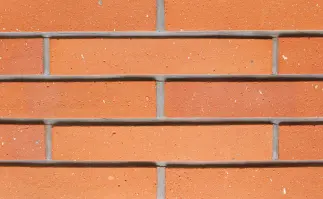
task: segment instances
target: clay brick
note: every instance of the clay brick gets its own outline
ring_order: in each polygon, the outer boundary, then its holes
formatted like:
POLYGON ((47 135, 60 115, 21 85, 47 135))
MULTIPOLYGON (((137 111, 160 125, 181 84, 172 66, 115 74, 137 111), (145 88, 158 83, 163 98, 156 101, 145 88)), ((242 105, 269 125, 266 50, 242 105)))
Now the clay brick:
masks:
POLYGON ((297 1, 291 0, 275 0, 269 1, 261 0, 256 3, 252 0, 220 1, 181 0, 176 1, 170 0, 165 0, 165 10, 166 8, 165 18, 166 30, 250 30, 260 30, 285 29, 289 30, 302 29, 323 29, 323 24, 319 22, 323 15, 323 6, 320 2, 314 1, 309 1, 301 0, 297 1))
POLYGON ((20 74, 41 74, 43 71, 43 63, 42 56, 43 52, 42 39, 0 39, 0 75, 13 74, 19 75, 20 74))
POLYGON ((323 115, 323 103, 321 99, 323 98, 323 82, 213 82, 209 83, 201 82, 172 82, 165 85, 165 112, 167 116, 174 117, 228 117, 276 117, 280 116, 300 117, 320 116, 323 115))
POLYGON ((63 39, 55 39, 51 41, 51 70, 52 74, 206 74, 222 74, 267 74, 271 73, 272 56, 271 58, 272 40, 223 39, 120 39, 75 39, 71 40, 63 39))
POLYGON ((1 198, 28 198, 32 199, 41 198, 117 198, 156 198, 156 170, 152 168, 151 169, 117 168, 23 168, 2 167, 0 170, 1 175, 0 184, 2 188, 0 195, 1 198))
POLYGON ((289 160, 294 159, 300 160, 317 159, 322 159, 323 155, 323 148, 322 144, 323 138, 323 125, 309 126, 299 125, 291 126, 281 126, 279 132, 279 159, 287 159, 289 160))
POLYGON ((154 117, 156 112, 155 107, 155 82, 63 82, 51 82, 45 83, 27 82, 23 83, 19 82, 12 82, 10 83, 0 83, 0 105, 1 103, 0 114, 1 117, 15 117, 34 118, 43 117, 47 118, 74 117, 79 118, 90 117, 95 118, 118 117, 154 117))
POLYGON ((190 198, 213 199, 219 198, 234 199, 238 198, 241 199, 259 198, 266 199, 279 198, 298 199, 302 199, 306 198, 311 199, 315 199, 320 198, 323 194, 323 168, 279 168, 257 169, 251 168, 253 169, 168 169, 166 173, 166 199, 177 198, 190 198))
POLYGON ((147 0, 136 1, 118 0, 112 0, 108 1, 102 0, 96 0, 92 1, 84 0, 77 1, 51 0, 44 1, 40 0, 35 0, 19 1, 9 0, 9 1, 0 1, 1 14, 0 21, 0 30, 3 31, 106 31, 137 30, 155 30, 155 21, 156 5, 155 1, 147 0))
POLYGON ((272 143, 272 129, 271 125, 249 125, 245 126, 239 125, 234 125, 230 126, 133 126, 113 126, 103 127, 99 126, 85 127, 53 127, 53 159, 62 160, 130 160, 154 161, 191 160, 232 160, 237 159, 241 160, 252 159, 271 159, 272 143), (107 153, 107 151, 113 151, 113 153, 107 153))
POLYGON ((45 159, 44 131, 44 126, 40 125, 12 125, 0 124, 0 159, 5 160, 21 160, 30 159, 34 160, 39 159, 45 159))
POLYGON ((322 61, 323 57, 322 53, 323 49, 323 38, 284 38, 279 40, 279 73, 292 74, 294 73, 299 74, 319 74, 323 73, 322 61))

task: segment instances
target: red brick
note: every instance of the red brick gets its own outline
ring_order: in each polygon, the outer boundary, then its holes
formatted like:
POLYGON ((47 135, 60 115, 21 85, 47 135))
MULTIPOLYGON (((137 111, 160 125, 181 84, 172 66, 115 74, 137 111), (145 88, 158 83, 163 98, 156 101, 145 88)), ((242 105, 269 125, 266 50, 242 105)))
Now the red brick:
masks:
POLYGON ((115 39, 76 39, 70 40, 62 39, 58 40, 51 40, 51 72, 54 74, 182 74, 204 74, 202 73, 215 74, 221 73, 228 74, 267 74, 271 73, 271 66, 272 60, 271 56, 272 40, 214 39, 115 39))
POLYGON ((30 82, 20 83, 12 83, 0 83, 0 105, 1 103, 0 114, 1 117, 18 117, 33 118, 44 117, 48 118, 73 117, 81 118, 84 117, 103 118, 108 117, 154 117, 156 112, 155 107, 155 82, 68 82, 56 82, 40 83, 30 82))
POLYGON ((323 49, 323 38, 283 38, 285 39, 280 39, 279 44, 279 73, 287 73, 293 74, 291 73, 302 74, 314 74, 318 73, 319 74, 323 73, 322 61, 323 57, 322 53, 323 49))
POLYGON ((34 159, 32 160, 39 159, 45 159, 44 132, 44 126, 40 125, 12 125, 0 124, 0 159, 5 160, 16 160, 34 159))
POLYGON ((42 46, 42 39, 0 39, 0 75, 11 74, 40 74, 43 72, 42 53, 43 53, 42 46))
POLYGON ((103 0, 96 0, 92 1, 84 0, 76 1, 54 0, 48 0, 44 1, 40 0, 33 0, 21 1, 10 0, 8 1, 0 1, 1 14, 0 21, 0 30, 3 31, 109 31, 115 30, 119 31, 124 30, 151 30, 155 29, 155 21, 156 5, 155 1, 147 0, 136 1, 118 0, 107 1, 103 0))
POLYGON ((295 159, 299 160, 318 159, 322 159, 323 155, 323 148, 322 144, 323 140, 323 125, 312 126, 298 125, 292 126, 281 126, 279 132, 279 155, 280 159, 290 159, 288 160, 295 159))
POLYGON ((231 126, 137 126, 133 127, 129 126, 115 126, 103 127, 99 126, 91 127, 53 127, 53 159, 62 160, 130 160, 155 161, 184 160, 228 160, 237 159, 241 160, 250 159, 271 159, 272 143, 272 130, 271 125, 250 125, 248 126, 235 125, 231 126), (107 153, 107 151, 113 151, 113 153, 107 153))
POLYGON ((156 169, 150 169, 116 168, 22 168, 2 167, 0 170, 1 175, 0 184, 2 189, 0 194, 1 198, 28 198, 32 199, 41 198, 91 198, 95 199, 104 197, 105 198, 156 198, 156 169))
POLYGON ((323 4, 317 1, 293 0, 275 0, 269 1, 261 0, 256 2, 252 0, 220 1, 180 0, 176 1, 170 0, 165 0, 165 6, 166 12, 165 16, 166 28, 168 30, 249 30, 260 30, 285 29, 289 30, 302 29, 323 29, 323 24, 319 22, 323 16, 323 4))
POLYGON ((224 198, 227 199, 244 199, 257 198, 268 199, 277 198, 300 199, 315 199, 320 198, 323 194, 323 168, 286 168, 264 169, 258 168, 260 169, 168 169, 166 175, 166 198, 189 198, 212 199, 224 198))
POLYGON ((323 115, 323 103, 321 99, 323 98, 323 82, 215 82, 211 83, 199 82, 172 82, 166 84, 165 91, 165 111, 167 116, 176 117, 230 117, 264 117, 275 116, 306 117, 323 115))

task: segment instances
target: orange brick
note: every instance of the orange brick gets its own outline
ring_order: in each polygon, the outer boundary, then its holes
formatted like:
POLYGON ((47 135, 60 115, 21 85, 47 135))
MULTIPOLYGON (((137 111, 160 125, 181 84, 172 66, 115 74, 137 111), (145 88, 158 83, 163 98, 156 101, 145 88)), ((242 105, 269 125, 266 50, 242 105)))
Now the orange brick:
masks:
POLYGON ((252 0, 220 1, 181 0, 176 1, 166 0, 165 5, 166 12, 165 15, 166 29, 169 30, 250 30, 260 30, 285 29, 289 30, 302 29, 323 29, 323 24, 319 22, 323 15, 322 9, 323 5, 316 1, 310 1, 300 0, 296 1, 292 0, 275 0, 269 1, 261 0, 256 2, 252 0))
POLYGON ((13 74, 19 75, 20 74, 41 74, 43 71, 43 62, 42 58, 43 54, 42 45, 42 39, 0 39, 0 75, 13 74))
POLYGON ((10 125, 0 124, 0 159, 5 160, 14 160, 19 159, 17 160, 33 159, 31 160, 40 159, 45 159, 44 131, 44 126, 40 125, 10 125))
POLYGON ((2 167, 0 170, 1 175, 0 184, 2 188, 0 195, 1 198, 28 198, 32 199, 41 198, 99 198, 116 198, 120 199, 127 198, 156 198, 156 169, 112 168, 26 168, 22 167, 11 168, 2 167))
POLYGON ((272 40, 214 39, 112 39, 74 39, 72 40, 60 39, 51 40, 51 72, 54 74, 182 74, 201 74, 205 73, 210 74, 267 74, 271 73, 271 68, 272 60, 271 56, 272 40))
POLYGON ((242 199, 258 198, 267 199, 277 198, 300 199, 308 198, 309 199, 315 199, 320 198, 323 194, 323 168, 286 168, 264 169, 258 168, 260 169, 168 169, 166 175, 166 198, 189 198, 214 199, 218 198, 233 199, 237 198, 242 199))
POLYGON ((279 159, 287 159, 289 160, 294 159, 300 160, 317 159, 322 159, 323 155, 323 148, 322 144, 323 138, 323 125, 312 126, 298 125, 292 126, 281 126, 279 132, 279 159))
POLYGON ((292 74, 292 73, 301 74, 319 74, 323 73, 322 61, 323 57, 322 53, 323 49, 323 38, 284 38, 279 40, 279 73, 292 74))
POLYGON ((21 1, 9 0, 0 2, 1 11, 0 24, 0 31, 106 31, 137 30, 155 30, 155 21, 156 5, 155 1, 147 0, 136 1, 118 0, 107 1, 101 0, 90 1, 86 0, 75 1, 55 0, 49 0, 45 2, 40 0, 33 0, 21 1))
POLYGON ((232 126, 137 126, 133 127, 129 126, 115 126, 103 127, 99 126, 91 127, 54 127, 53 132, 53 159, 62 160, 136 160, 149 161, 192 160, 230 160, 237 159, 241 160, 250 159, 271 159, 272 143, 272 130, 271 125, 266 126, 260 125, 250 125, 248 126, 234 125, 232 126), (107 153, 107 151, 113 151, 113 153, 107 153))
POLYGON ((20 83, 22 82, 14 83, 0 83, 0 105, 1 103, 0 114, 1 117, 18 117, 33 118, 44 117, 48 118, 73 117, 81 118, 88 117, 96 118, 117 117, 154 117, 156 112, 155 107, 155 82, 63 82, 56 82, 40 83, 30 82, 20 83))
POLYGON ((167 116, 174 117, 228 117, 257 117, 282 116, 298 117, 323 116, 323 103, 321 99, 323 98, 323 82, 215 82, 211 83, 199 82, 172 82, 166 83, 165 92, 165 112, 167 116))

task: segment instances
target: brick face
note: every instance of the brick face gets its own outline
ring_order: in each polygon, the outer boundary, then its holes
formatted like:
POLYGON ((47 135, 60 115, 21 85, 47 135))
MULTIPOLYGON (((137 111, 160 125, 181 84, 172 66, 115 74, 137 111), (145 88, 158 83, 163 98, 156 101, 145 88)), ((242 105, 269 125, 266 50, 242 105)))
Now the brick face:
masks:
POLYGON ((165 111, 167 116, 174 117, 264 117, 313 117, 323 115, 323 103, 320 101, 323 96, 323 84, 320 82, 214 82, 210 83, 200 82, 172 82, 166 84, 165 91, 165 111))
POLYGON ((276 198, 280 198, 301 199, 305 198, 312 199, 320 198, 323 193, 323 168, 285 168, 265 169, 258 168, 256 169, 168 169, 166 173, 166 199, 179 198, 198 198, 209 199, 220 198, 233 199, 238 198, 242 199, 259 198, 267 199, 276 198))
POLYGON ((197 118, 247 117, 251 120, 262 116, 275 123, 278 117, 302 118, 306 117, 323 118, 323 78, 290 80, 256 78, 260 75, 275 76, 273 67, 278 61, 278 74, 307 74, 322 75, 323 18, 322 1, 296 0, 234 0, 203 1, 199 0, 142 0, 138 1, 122 0, 80 0, 76 1, 60 0, 2 0, 0 4, 0 185, 0 198, 103 198, 120 199, 124 198, 163 199, 160 187, 163 179, 161 169, 129 166, 95 168, 91 165, 78 164, 82 161, 120 161, 126 163, 130 161, 144 161, 166 165, 166 199, 223 199, 281 198, 304 199, 320 199, 323 194, 323 164, 314 167, 279 165, 284 168, 248 168, 244 164, 239 168, 208 168, 204 165, 199 168, 170 168, 168 162, 196 162, 205 161, 228 162, 271 161, 276 152, 277 141, 279 160, 323 160, 323 125, 295 124, 279 124, 278 140, 274 139, 273 124, 224 124, 198 123, 197 118), (155 120, 176 119, 171 122, 96 125, 47 123, 51 119, 82 118, 105 119, 118 118, 155 120), (230 81, 197 79, 169 80, 160 84, 162 75, 191 75, 244 75, 253 76, 253 81, 234 77, 230 81), (158 76, 155 80, 96 80, 55 79, 65 76, 141 75, 158 76), (195 37, 187 35, 192 33, 219 30, 227 32, 238 29, 230 36, 217 36, 195 37), (49 67, 44 75, 43 42, 44 37, 49 38, 49 67), (48 163, 74 162, 67 166, 29 165, 30 159, 48 163), (92 32, 92 37, 70 37, 76 32, 81 33, 92 32), (289 30, 303 35, 282 34, 270 30, 289 30), (27 118, 38 118, 46 124, 27 123, 27 118), (105 32, 107 37, 94 37, 95 32, 105 32), (175 123, 179 119, 188 119, 194 123, 175 123), (312 36, 303 30, 321 30, 312 36), (251 37, 259 34, 258 30, 269 37, 251 37), (278 50, 271 37, 278 37, 278 50), (165 15, 165 28, 161 17, 163 10, 165 15), (154 32, 153 36, 143 36, 149 31, 154 32), (20 164, 9 166, 7 160, 20 164), (113 37, 120 33, 124 34, 121 38, 113 37), (165 2, 165 10, 159 6, 165 2), (124 36, 135 32, 136 36, 124 36), (177 37, 184 32, 185 38, 177 37), (171 38, 165 35, 171 32, 171 38))
POLYGON ((155 5, 156 7, 155 1, 148 0, 134 1, 119 0, 107 1, 102 0, 96 1, 89 1, 85 0, 75 1, 53 0, 42 1, 38 0, 18 1, 12 0, 0 2, 1 12, 0 23, 1 25, 0 30, 3 31, 104 31, 137 30, 155 30, 155 5))
POLYGON ((322 53, 323 47, 323 38, 284 38, 279 40, 279 72, 283 74, 289 74, 293 73, 298 74, 319 74, 323 73, 322 61, 323 57, 322 53))
POLYGON ((62 160, 130 160, 156 161, 195 160, 205 160, 209 161, 216 160, 244 160, 256 159, 260 160, 271 159, 272 141, 272 129, 271 125, 252 125, 246 126, 237 125, 233 126, 141 126, 131 127, 127 126, 123 127, 119 126, 103 127, 54 127, 53 132, 53 159, 62 160), (113 151, 113 153, 105 153, 108 151, 113 151))
POLYGON ((51 72, 54 74, 201 74, 205 73, 210 74, 267 74, 271 73, 271 66, 272 60, 271 56, 272 40, 257 40, 235 39, 221 40, 223 39, 122 39, 75 39, 71 40, 63 39, 59 40, 55 39, 51 41, 51 72))
POLYGON ((66 83, 62 82, 34 83, 36 82, 14 83, 0 83, 0 103, 2 106, 0 109, 0 116, 16 118, 17 117, 33 118, 74 117, 78 118, 85 117, 97 118, 114 117, 154 117, 156 112, 155 107, 155 82, 98 82, 94 83, 90 82, 72 82, 66 83))
POLYGON ((43 52, 42 39, 0 39, 0 75, 4 75, 8 74, 8 75, 31 74, 41 74, 43 70, 43 62, 42 58, 43 52))
POLYGON ((12 125, 0 124, 0 160, 24 160, 28 159, 35 160, 40 160, 45 158, 44 130, 44 126, 40 125, 12 125))
POLYGON ((311 160, 319 159, 323 159, 323 148, 322 144, 323 138, 323 125, 310 126, 296 125, 294 126, 281 126, 280 128, 279 139, 280 153, 279 155, 280 159, 285 159, 292 160, 290 159, 304 160, 313 159, 311 160))
POLYGON ((322 7, 321 2, 300 0, 296 1, 292 0, 275 0, 269 1, 261 0, 256 3, 252 0, 220 1, 178 0, 180 1, 165 0, 165 7, 166 11, 165 15, 166 29, 169 30, 249 30, 298 30, 302 29, 304 30, 323 29, 323 25, 319 21, 323 16, 322 7))
POLYGON ((2 198, 58 198, 121 198, 119 199, 128 198, 156 198, 156 169, 150 169, 116 168, 18 168, 11 168, 1 167, 0 172, 2 175, 0 182, 2 189, 0 196, 2 198))

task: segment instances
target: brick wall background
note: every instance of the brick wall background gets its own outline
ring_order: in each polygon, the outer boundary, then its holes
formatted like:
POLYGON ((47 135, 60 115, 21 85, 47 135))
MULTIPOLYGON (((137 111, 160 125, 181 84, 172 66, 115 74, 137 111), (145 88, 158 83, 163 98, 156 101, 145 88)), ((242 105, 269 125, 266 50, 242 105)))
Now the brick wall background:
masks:
POLYGON ((289 0, 256 1, 246 0, 227 1, 167 0, 114 1, 96 0, 65 1, 61 0, 25 1, 8 0, 0 2, 0 184, 0 198, 179 198, 227 198, 270 198, 317 199, 323 196, 323 122, 323 90, 322 77, 323 23, 323 1, 289 0), (79 31, 64 35, 61 31, 79 31), (88 31, 104 31, 92 35, 88 31))

